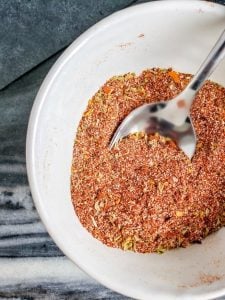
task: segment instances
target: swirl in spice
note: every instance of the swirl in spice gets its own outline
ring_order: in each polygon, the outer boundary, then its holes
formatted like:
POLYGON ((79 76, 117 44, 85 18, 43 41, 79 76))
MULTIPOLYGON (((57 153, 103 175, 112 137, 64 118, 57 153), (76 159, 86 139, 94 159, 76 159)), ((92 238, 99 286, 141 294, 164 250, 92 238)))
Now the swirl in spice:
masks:
POLYGON ((166 250, 179 247, 185 247, 191 243, 199 242, 209 234, 225 225, 225 88, 208 80, 197 95, 192 107, 191 113, 198 138, 197 150, 191 162, 172 140, 158 135, 147 135, 140 133, 129 136, 118 143, 113 149, 109 150, 108 145, 113 133, 122 120, 135 108, 146 103, 156 102, 162 99, 171 99, 181 92, 190 80, 191 75, 178 73, 170 69, 163 70, 154 68, 143 72, 139 77, 132 73, 111 78, 91 99, 81 120, 78 129, 74 147, 71 181, 71 191, 73 204, 77 215, 82 225, 96 238, 108 246, 144 253, 149 252, 155 252, 162 253, 166 250))

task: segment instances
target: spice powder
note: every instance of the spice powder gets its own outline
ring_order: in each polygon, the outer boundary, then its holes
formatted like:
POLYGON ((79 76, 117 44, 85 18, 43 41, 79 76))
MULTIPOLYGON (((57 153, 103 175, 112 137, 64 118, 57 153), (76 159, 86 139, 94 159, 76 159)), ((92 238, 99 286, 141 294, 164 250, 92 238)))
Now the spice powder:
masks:
POLYGON ((96 238, 108 246, 144 253, 149 252, 162 253, 166 250, 178 247, 186 247, 189 243, 199 242, 210 233, 225 225, 225 88, 208 80, 198 93, 192 106, 191 113, 198 140, 196 151, 191 161, 186 156, 171 139, 163 137, 157 134, 149 135, 142 133, 137 133, 123 139, 111 150, 108 146, 113 134, 120 123, 132 110, 145 103, 150 103, 173 98, 184 89, 192 75, 179 73, 171 69, 154 69, 143 71, 139 77, 132 73, 111 78, 90 100, 79 125, 74 146, 71 181, 71 195, 76 214, 84 227, 96 238))

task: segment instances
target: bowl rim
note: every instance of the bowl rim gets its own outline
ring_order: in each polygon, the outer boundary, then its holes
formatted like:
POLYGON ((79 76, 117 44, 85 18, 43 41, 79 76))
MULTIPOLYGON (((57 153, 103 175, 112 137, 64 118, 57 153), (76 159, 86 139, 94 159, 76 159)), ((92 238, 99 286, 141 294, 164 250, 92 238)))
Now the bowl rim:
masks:
MULTIPOLYGON (((47 96, 56 78, 70 58, 84 46, 102 29, 113 24, 130 14, 136 14, 145 9, 163 7, 161 6, 167 7, 174 5, 181 7, 185 5, 190 7, 197 3, 199 8, 206 8, 213 4, 214 7, 225 10, 225 7, 221 4, 207 1, 191 0, 161 0, 137 4, 120 10, 104 18, 88 29, 72 42, 68 48, 63 52, 50 69, 41 85, 33 103, 29 119, 26 140, 26 165, 29 185, 31 190, 32 197, 39 215, 47 231, 60 250, 74 263, 87 274, 106 287, 127 297, 133 297, 129 291, 125 290, 96 273, 90 270, 81 262, 70 255, 70 253, 64 245, 58 238, 49 221, 48 216, 45 210, 44 202, 41 197, 35 173, 35 163, 36 157, 35 142, 38 129, 39 118, 47 96)), ((190 299, 196 300, 203 299, 213 299, 225 295, 225 287, 215 291, 202 293, 201 295, 190 295, 190 299)), ((156 296, 163 300, 164 296, 156 296)), ((170 298, 168 294, 168 299, 170 298)))

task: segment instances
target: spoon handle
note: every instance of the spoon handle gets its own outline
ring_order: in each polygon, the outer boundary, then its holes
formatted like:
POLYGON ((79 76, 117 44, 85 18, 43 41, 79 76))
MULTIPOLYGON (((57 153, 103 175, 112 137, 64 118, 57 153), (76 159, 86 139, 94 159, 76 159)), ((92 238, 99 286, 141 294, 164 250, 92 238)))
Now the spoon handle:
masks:
POLYGON ((221 60, 225 57, 225 30, 224 30, 214 46, 205 60, 199 69, 185 89, 176 97, 167 104, 167 108, 170 108, 170 111, 174 111, 172 118, 175 125, 181 125, 190 113, 190 109, 196 94, 201 87, 205 81, 215 69, 218 65, 221 60), (179 113, 177 113, 177 109, 179 109, 179 113))
POLYGON ((213 72, 220 62, 225 56, 225 30, 224 30, 211 51, 205 60, 200 67, 196 74, 191 81, 188 86, 190 89, 196 92, 200 89, 204 82, 211 74, 213 72))

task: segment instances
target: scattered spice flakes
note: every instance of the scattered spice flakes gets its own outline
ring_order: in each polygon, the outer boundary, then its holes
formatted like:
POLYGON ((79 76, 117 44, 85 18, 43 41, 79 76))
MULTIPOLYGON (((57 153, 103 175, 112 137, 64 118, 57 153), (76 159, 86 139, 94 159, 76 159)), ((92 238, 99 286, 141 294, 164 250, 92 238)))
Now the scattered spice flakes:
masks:
POLYGON ((104 87, 102 88, 104 93, 107 94, 109 94, 111 92, 111 88, 109 86, 105 85, 106 86, 102 86, 104 87))
POLYGON ((182 217, 184 214, 184 212, 182 211, 176 211, 176 216, 178 217, 182 217))
POLYGON ((161 246, 159 246, 156 250, 155 252, 159 254, 161 254, 165 253, 166 249, 161 246))
POLYGON ((97 227, 97 224, 93 216, 91 216, 92 224, 93 222, 94 227, 97 227))
POLYGON ((180 78, 178 73, 173 70, 172 70, 168 72, 169 76, 173 79, 175 83, 180 83, 180 78))
POLYGON ((122 249, 126 251, 127 250, 132 250, 134 245, 132 237, 129 237, 125 239, 122 243, 122 249))
POLYGON ((151 179, 149 179, 148 184, 150 188, 151 188, 155 187, 156 183, 155 180, 151 179))
POLYGON ((126 42, 126 43, 119 44, 118 47, 122 48, 120 49, 126 48, 132 45, 134 43, 130 42, 126 42))
POLYGON ((177 95, 190 80, 191 75, 179 73, 169 69, 159 69, 155 68, 143 71, 139 77, 132 73, 112 77, 91 99, 79 125, 74 146, 71 180, 71 192, 73 204, 77 215, 83 225, 93 236, 109 246, 143 253, 150 252, 163 253, 171 248, 184 247, 191 243, 200 241, 209 234, 217 230, 225 224, 225 141, 224 137, 225 127, 224 117, 225 97, 225 88, 208 80, 197 95, 191 113, 198 139, 197 150, 191 162, 171 139, 163 137, 157 134, 149 135, 139 132, 123 139, 110 151, 108 147, 111 137, 122 120, 135 108, 145 103, 153 103, 163 99, 167 100, 177 95), (171 90, 171 81, 174 86, 171 90))
POLYGON ((142 33, 138 35, 138 38, 144 38, 145 35, 142 33))
POLYGON ((223 276, 219 275, 221 276, 217 275, 203 274, 200 276, 200 282, 203 284, 208 284, 208 285, 220 280, 225 276, 221 275, 223 276))
POLYGON ((159 182, 157 187, 160 194, 162 194, 164 189, 164 185, 165 187, 164 183, 160 182, 159 182))

